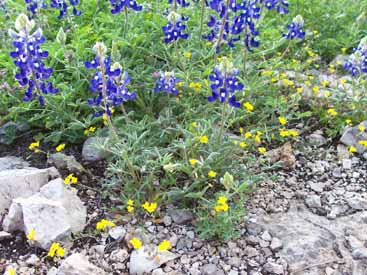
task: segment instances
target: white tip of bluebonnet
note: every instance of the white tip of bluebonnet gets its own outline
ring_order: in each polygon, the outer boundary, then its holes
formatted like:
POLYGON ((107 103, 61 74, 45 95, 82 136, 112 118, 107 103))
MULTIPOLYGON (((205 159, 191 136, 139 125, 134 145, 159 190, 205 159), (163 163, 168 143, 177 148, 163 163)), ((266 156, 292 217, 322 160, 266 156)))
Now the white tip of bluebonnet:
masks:
POLYGON ((35 21, 33 20, 29 20, 28 16, 25 14, 21 13, 17 18, 15 22, 15 29, 19 32, 24 32, 30 33, 35 26, 35 21))
POLYGON ((93 50, 97 55, 98 57, 102 57, 102 58, 106 56, 107 50, 107 49, 106 45, 102 42, 96 42, 96 43, 93 48, 93 50))

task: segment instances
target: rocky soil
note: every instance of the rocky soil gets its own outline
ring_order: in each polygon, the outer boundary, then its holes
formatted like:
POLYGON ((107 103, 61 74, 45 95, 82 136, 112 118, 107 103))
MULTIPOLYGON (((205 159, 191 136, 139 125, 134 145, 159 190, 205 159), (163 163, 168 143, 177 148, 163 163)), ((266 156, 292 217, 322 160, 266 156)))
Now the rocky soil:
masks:
MULTIPOLYGON (((163 212, 162 219, 141 221, 112 210, 109 205, 116 203, 113 199, 103 201, 100 193, 92 187, 88 189, 89 177, 85 176, 77 190, 60 184, 59 173, 66 169, 83 174, 85 163, 81 166, 73 157, 53 156, 49 163, 57 168, 38 169, 29 168, 30 164, 19 158, 0 158, 0 199, 0 214, 2 218, 0 229, 0 275, 9 267, 14 267, 18 274, 76 275, 103 274, 187 274, 198 275, 202 274, 259 275, 271 274, 346 275, 367 275, 367 162, 362 153, 351 158, 344 145, 331 146, 319 130, 294 146, 294 151, 288 144, 284 149, 269 153, 269 158, 282 161, 286 170, 273 171, 276 180, 263 182, 248 199, 247 206, 248 212, 244 221, 239 226, 241 238, 224 243, 200 240, 192 224, 196 218, 190 210, 170 208, 163 212), (46 257, 44 250, 53 241, 61 241, 68 251, 65 258, 56 263, 46 257), (117 220, 117 226, 104 234, 94 231, 95 222, 102 217, 117 220), (42 234, 38 242, 31 245, 23 237, 31 228, 37 228, 42 234), (144 243, 144 247, 134 252, 128 244, 132 236, 138 236, 144 243), (173 247, 169 252, 157 252, 156 245, 165 239, 169 239, 173 247), (6 187, 16 182, 20 183, 13 190, 6 187), (44 227, 45 222, 51 226, 44 227)), ((342 142, 348 145, 348 138, 342 142)), ((88 154, 89 161, 94 157, 88 154)))

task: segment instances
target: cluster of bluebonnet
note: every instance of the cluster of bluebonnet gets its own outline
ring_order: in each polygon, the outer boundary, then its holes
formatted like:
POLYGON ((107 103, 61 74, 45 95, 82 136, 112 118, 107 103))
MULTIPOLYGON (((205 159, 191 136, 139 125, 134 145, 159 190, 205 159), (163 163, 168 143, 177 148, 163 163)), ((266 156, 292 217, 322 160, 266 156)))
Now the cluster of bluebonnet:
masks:
POLYGON ((92 106, 100 107, 102 110, 95 112, 94 116, 100 116, 104 114, 111 116, 112 112, 112 107, 122 104, 122 103, 136 98, 136 93, 129 91, 127 87, 131 80, 131 79, 127 72, 122 72, 122 66, 118 63, 111 64, 111 58, 106 55, 107 49, 103 43, 97 42, 93 49, 96 54, 95 58, 91 61, 85 61, 85 67, 89 69, 97 69, 93 77, 90 81, 90 89, 92 93, 97 95, 88 100, 88 104, 92 106))
POLYGON ((165 37, 164 42, 168 44, 169 43, 173 41, 176 41, 180 39, 186 39, 190 36, 189 35, 188 33, 184 33, 187 27, 186 24, 187 19, 188 21, 188 17, 186 17, 177 13, 176 12, 176 5, 178 4, 183 7, 185 7, 189 6, 189 3, 184 0, 168 0, 168 3, 173 5, 172 11, 168 14, 168 18, 167 16, 168 21, 167 25, 162 27, 163 33, 164 31, 165 37))
POLYGON ((16 31, 10 29, 9 34, 13 39, 13 45, 16 49, 9 54, 14 60, 14 64, 18 67, 19 71, 15 76, 15 77, 21 86, 27 86, 23 100, 25 101, 29 101, 37 97, 41 106, 44 106, 44 99, 43 94, 54 94, 58 92, 58 89, 53 87, 52 83, 46 82, 53 72, 52 68, 47 68, 42 59, 48 58, 48 52, 41 49, 40 45, 44 43, 46 40, 42 33, 42 29, 39 28, 31 34, 35 26, 34 20, 29 20, 26 14, 20 14, 16 20, 15 27, 16 31))
POLYGON ((275 9, 280 13, 288 13, 288 1, 284 0, 243 0, 238 2, 235 0, 210 0, 208 4, 211 9, 215 11, 215 15, 211 14, 207 24, 211 29, 208 35, 204 35, 204 38, 211 42, 215 42, 217 52, 219 51, 221 44, 226 41, 229 47, 234 47, 236 41, 240 41, 242 36, 244 44, 249 51, 259 46, 259 39, 258 41, 259 32, 256 27, 256 20, 260 19, 262 6, 270 10, 275 9))
POLYGON ((50 7, 55 8, 59 10, 59 14, 58 19, 60 19, 68 15, 68 8, 70 4, 71 6, 73 15, 78 16, 81 14, 81 11, 77 9, 77 5, 79 4, 79 0, 51 0, 50 7))
POLYGON ((302 17, 303 16, 297 15, 287 27, 288 28, 288 32, 287 34, 283 34, 283 37, 292 40, 297 38, 300 42, 304 38, 306 34, 303 30, 304 21, 302 17))
POLYGON ((131 9, 137 11, 141 11, 142 9, 142 5, 140 5, 135 1, 137 0, 109 0, 111 7, 112 7, 111 12, 113 14, 115 14, 121 12, 124 8, 129 9, 131 9))
POLYGON ((367 37, 365 37, 360 43, 356 49, 355 47, 353 54, 351 54, 348 60, 343 64, 344 68, 345 69, 353 76, 359 75, 361 73, 367 73, 367 37))
POLYGON ((242 90, 244 86, 238 81, 237 76, 239 74, 239 70, 234 67, 232 62, 225 58, 223 58, 220 64, 215 66, 213 74, 209 76, 210 82, 211 80, 211 85, 212 95, 208 97, 208 101, 211 102, 218 100, 223 103, 228 102, 232 106, 238 108, 241 106, 237 100, 235 95, 236 91, 242 90))
POLYGON ((156 83, 154 88, 154 92, 164 92, 170 94, 177 95, 179 91, 178 90, 175 85, 181 81, 177 78, 175 76, 174 72, 160 72, 159 75, 159 77, 156 83))
POLYGON ((34 16, 37 13, 40 8, 46 8, 48 7, 44 0, 25 0, 26 6, 27 6, 27 10, 33 14, 34 16))

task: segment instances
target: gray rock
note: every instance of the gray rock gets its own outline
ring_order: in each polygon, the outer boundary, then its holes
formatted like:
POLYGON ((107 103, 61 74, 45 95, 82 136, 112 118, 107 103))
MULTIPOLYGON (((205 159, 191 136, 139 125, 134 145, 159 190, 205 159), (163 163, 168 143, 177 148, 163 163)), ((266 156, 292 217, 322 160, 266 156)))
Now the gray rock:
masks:
POLYGON ((29 167, 29 163, 20 158, 11 156, 6 156, 8 157, 4 157, 0 158, 0 172, 5 170, 20 169, 29 167))
POLYGON ((84 142, 82 150, 82 158, 87 161, 92 161, 90 162, 102 160, 106 158, 109 155, 103 148, 108 141, 108 138, 96 137, 90 137, 84 142))
POLYGON ((281 274, 279 275, 285 274, 283 266, 279 264, 268 262, 264 265, 263 269, 267 272, 273 274, 281 274))
POLYGON ((321 182, 309 182, 310 188, 314 191, 320 193, 324 190, 325 186, 325 183, 321 182))
MULTIPOLYGON (((258 216, 258 221, 264 228, 270 232, 272 236, 277 238, 283 243, 283 248, 276 253, 288 263, 290 274, 295 273, 301 270, 305 270, 315 264, 315 258, 319 262, 337 262, 340 258, 338 254, 339 252, 345 259, 353 257, 344 243, 346 229, 352 229, 356 232, 365 232, 367 221, 366 213, 361 212, 334 220, 329 220, 325 217, 314 214, 308 210, 301 204, 291 204, 290 208, 288 212, 262 216, 258 216)), ((317 269, 319 273, 314 274, 325 274, 322 266, 317 269)), ((352 263, 348 262, 349 268, 353 268, 352 263)))
MULTIPOLYGON (((355 236, 351 235, 349 236, 346 237, 346 238, 351 249, 352 255, 354 259, 358 260, 363 259, 367 259, 367 248, 364 243, 364 241, 362 241, 356 238, 355 236)), ((367 234, 365 237, 366 237, 367 240, 367 234)))
POLYGON ((153 245, 145 245, 139 249, 135 250, 131 253, 130 260, 129 268, 130 274, 135 275, 133 274, 141 275, 145 273, 149 273, 153 270, 156 269, 165 263, 173 260, 177 258, 177 255, 168 251, 161 252, 157 251, 157 247, 153 245))
POLYGON ((352 161, 349 159, 343 159, 342 162, 342 166, 344 170, 348 170, 352 169, 352 161))
POLYGON ((112 262, 116 262, 120 263, 124 262, 128 259, 130 255, 129 254, 126 249, 119 249, 112 251, 109 257, 109 258, 112 262))
POLYGON ((172 224, 172 218, 170 216, 166 215, 165 217, 164 215, 163 221, 164 225, 168 227, 169 226, 172 224))
POLYGON ((272 251, 276 251, 280 250, 283 246, 283 245, 280 239, 276 238, 273 238, 271 242, 270 247, 272 251))
POLYGON ((307 137, 307 140, 311 145, 319 147, 327 143, 327 141, 325 137, 323 136, 323 132, 319 130, 316 131, 307 137))
POLYGON ((48 163, 55 166, 58 169, 66 169, 71 172, 76 173, 81 173, 85 171, 84 167, 78 162, 77 161, 74 156, 69 156, 64 154, 64 153, 59 152, 57 153, 51 154, 48 159, 48 163))
POLYGON ((33 254, 26 260, 26 264, 33 266, 38 265, 40 263, 40 259, 36 256, 38 255, 33 254))
POLYGON ((357 210, 367 210, 367 199, 362 197, 360 194, 356 193, 353 197, 350 197, 346 198, 346 200, 349 206, 354 209, 357 210))
POLYGON ((40 192, 30 197, 24 198, 18 198, 14 200, 10 208, 9 213, 5 218, 3 224, 4 230, 11 232, 17 230, 21 230, 28 234, 31 230, 35 230, 36 234, 33 244, 47 250, 52 242, 62 240, 66 238, 72 233, 76 234, 82 230, 85 225, 87 212, 85 207, 76 194, 76 189, 72 188, 67 188, 61 179, 59 178, 50 182, 41 188, 40 192))
POLYGON ((321 208, 321 201, 320 196, 316 195, 311 195, 306 198, 306 202, 305 200, 307 206, 311 208, 321 208))
MULTIPOLYGON (((358 127, 359 125, 355 126, 346 128, 340 140, 343 144, 349 147, 350 146, 354 146, 357 150, 359 154, 363 154, 366 150, 366 147, 358 143, 361 140, 367 140, 367 132, 361 133, 358 127)), ((367 129, 367 121, 363 121, 363 122, 359 124, 367 129)))
POLYGON ((347 147, 346 146, 342 144, 338 144, 337 147, 337 152, 338 158, 339 160, 348 159, 350 158, 350 154, 347 147))
POLYGON ((205 265, 201 268, 202 274, 207 275, 215 274, 218 270, 217 266, 214 264, 207 264, 205 265))
POLYGON ((13 199, 21 197, 27 197, 32 195, 39 191, 41 187, 48 183, 49 180, 58 176, 60 176, 57 170, 53 167, 50 168, 46 169, 29 168, 6 170, 0 171, 0 217, 2 213, 3 215, 5 209, 9 207, 13 199))
POLYGON ((12 237, 13 236, 9 233, 4 231, 0 231, 0 241, 8 239, 11 239, 12 237))
POLYGON ((126 230, 121 226, 115 226, 117 227, 113 227, 108 231, 110 232, 108 232, 111 237, 116 240, 122 240, 126 234, 126 230))
POLYGON ((191 211, 186 209, 170 209, 172 210, 168 210, 168 213, 171 217, 174 223, 181 225, 189 223, 193 220, 194 220, 195 217, 191 211))
POLYGON ((259 251, 256 249, 250 246, 247 246, 244 250, 244 254, 248 257, 250 258, 255 257, 259 255, 259 251))
POLYGON ((105 271, 90 263, 86 257, 79 253, 75 253, 65 259, 61 264, 57 272, 57 275, 92 275, 90 274, 106 275, 105 271))

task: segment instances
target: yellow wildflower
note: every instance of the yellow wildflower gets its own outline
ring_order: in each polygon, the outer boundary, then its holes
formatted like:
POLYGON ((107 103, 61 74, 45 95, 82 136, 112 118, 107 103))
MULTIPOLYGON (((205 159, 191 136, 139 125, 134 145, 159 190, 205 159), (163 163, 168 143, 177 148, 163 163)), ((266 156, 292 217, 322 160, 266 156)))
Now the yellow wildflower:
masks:
POLYGON ((192 122, 191 125, 192 127, 196 128, 198 126, 197 122, 192 122))
POLYGON ((227 203, 227 198, 223 196, 221 196, 217 199, 217 203, 214 208, 214 209, 217 213, 222 212, 227 212, 229 208, 229 207, 227 203))
POLYGON ((198 160, 196 159, 190 159, 189 162, 191 166, 195 166, 197 164, 198 160))
POLYGON ((89 135, 91 133, 95 132, 96 128, 97 127, 92 127, 92 126, 84 130, 84 135, 89 135))
POLYGON ((61 144, 59 145, 55 148, 57 152, 61 152, 63 149, 64 151, 65 145, 66 144, 61 144))
POLYGON ((303 83, 307 86, 311 86, 311 82, 307 80, 308 81, 306 81, 303 83))
POLYGON ((219 196, 221 197, 218 197, 217 202, 219 204, 223 204, 227 203, 227 198, 223 196, 219 196))
POLYGON ((344 47, 342 48, 341 49, 342 53, 345 54, 347 50, 348 49, 344 47))
POLYGON ((140 249, 142 246, 142 244, 141 240, 135 237, 133 238, 128 242, 133 246, 134 249, 140 249))
POLYGON ((158 251, 163 252, 161 251, 166 251, 172 248, 171 244, 169 240, 165 240, 161 242, 158 246, 158 251))
POLYGON ((152 203, 146 202, 142 205, 142 206, 147 212, 151 214, 152 213, 156 210, 157 206, 157 203, 153 202, 152 203))
POLYGON ((75 175, 72 173, 70 174, 64 179, 64 183, 67 184, 76 184, 78 182, 78 178, 73 176, 75 175))
POLYGON ((55 258, 55 255, 60 257, 64 257, 65 256, 65 252, 64 248, 61 247, 59 243, 55 242, 51 244, 51 246, 48 253, 48 256, 53 258, 54 256, 55 258))
POLYGON ((328 86, 330 83, 329 81, 325 80, 321 82, 321 85, 324 87, 328 86))
POLYGON ((334 116, 334 117, 338 115, 337 110, 336 112, 334 108, 331 108, 327 110, 327 113, 332 116, 334 116))
POLYGON ((358 152, 357 151, 356 147, 352 146, 350 146, 348 150, 351 154, 358 152))
POLYGON ((249 138, 252 137, 252 133, 251 132, 247 132, 244 134, 245 138, 249 138))
POLYGON ((357 143, 366 147, 367 147, 367 140, 361 140, 357 143))
POLYGON ((287 119, 286 118, 281 116, 282 117, 278 117, 278 120, 281 125, 283 125, 287 124, 287 119))
POLYGON ((350 126, 352 125, 352 120, 350 119, 346 119, 345 121, 349 127, 350 126))
POLYGON ((39 145, 40 147, 40 141, 38 141, 31 143, 28 147, 29 149, 35 152, 40 152, 39 145))
POLYGON ((280 129, 279 132, 280 136, 285 137, 289 136, 290 134, 288 130, 284 129, 280 129))
POLYGON ((240 142, 239 145, 242 149, 243 148, 247 147, 247 144, 244 142, 240 142))
POLYGON ((201 90, 202 86, 202 84, 193 82, 191 82, 190 84, 189 82, 189 87, 193 89, 197 92, 199 92, 201 90))
POLYGON ((248 112, 252 112, 254 110, 254 106, 249 102, 245 102, 243 105, 243 106, 248 112))
POLYGON ((130 199, 127 201, 127 211, 130 213, 134 211, 134 200, 130 199))
POLYGON ((315 94, 317 94, 320 90, 319 86, 314 86, 313 89, 312 89, 315 94))
POLYGON ((264 147, 259 147, 258 150, 260 154, 265 154, 266 152, 266 148, 264 147))
POLYGON ((339 83, 340 81, 340 84, 346 84, 347 80, 345 79, 340 79, 339 83))
POLYGON ((289 87, 293 87, 295 85, 294 82, 288 79, 283 79, 282 82, 284 86, 289 87))
POLYGON ((295 130, 294 129, 290 129, 289 131, 288 129, 289 134, 294 137, 300 136, 299 135, 299 133, 295 130))
POLYGON ((185 58, 190 59, 192 55, 192 53, 187 51, 184 53, 185 58))
POLYGON ((203 136, 201 136, 200 139, 200 143, 207 144, 209 140, 207 136, 205 135, 203 136))
POLYGON ((217 173, 215 171, 211 170, 208 172, 208 176, 211 178, 212 178, 216 177, 217 173))
POLYGON ((31 241, 35 241, 36 239, 35 237, 36 233, 35 229, 31 229, 27 235, 27 237, 26 235, 27 239, 31 241))
POLYGON ((364 133, 366 129, 363 125, 358 125, 358 130, 359 128, 360 133, 364 133))
POLYGON ((297 87, 296 91, 299 93, 302 93, 303 91, 303 87, 297 87))
POLYGON ((103 231, 107 228, 111 228, 116 226, 114 222, 104 219, 103 219, 98 222, 97 221, 96 228, 98 230, 103 231))
POLYGON ((6 275, 15 275, 16 273, 15 274, 15 269, 10 267, 11 268, 8 268, 5 274, 6 275))

